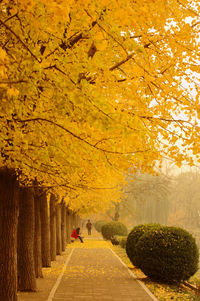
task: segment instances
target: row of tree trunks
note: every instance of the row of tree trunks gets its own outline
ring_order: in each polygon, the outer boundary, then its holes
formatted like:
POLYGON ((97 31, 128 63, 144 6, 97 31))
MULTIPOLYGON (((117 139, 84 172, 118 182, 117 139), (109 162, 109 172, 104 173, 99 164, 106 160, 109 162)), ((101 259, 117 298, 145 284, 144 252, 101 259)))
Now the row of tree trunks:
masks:
POLYGON ((17 301, 17 288, 21 291, 36 291, 36 277, 43 277, 42 272, 42 266, 50 266, 52 260, 56 260, 56 254, 60 254, 65 250, 66 244, 70 242, 71 233, 73 228, 77 226, 77 218, 70 210, 66 209, 64 201, 59 205, 55 196, 51 195, 49 207, 48 207, 46 193, 40 189, 40 190, 29 187, 19 187, 15 172, 6 168, 0 168, 0 235, 1 239, 0 250, 0 300, 5 301, 17 301))
MULTIPOLYGON (((56 197, 51 194, 50 200, 49 213, 48 208, 46 193, 40 189, 36 189, 35 197, 33 199, 33 191, 26 188, 20 188, 20 210, 21 212, 19 217, 20 221, 19 222, 20 228, 18 228, 18 232, 19 236, 26 241, 25 245, 31 246, 31 236, 32 238, 32 257, 35 260, 25 260, 22 249, 24 248, 23 243, 19 253, 18 266, 22 268, 18 270, 18 289, 21 291, 36 291, 35 277, 43 277, 42 272, 42 267, 47 267, 51 265, 51 261, 56 259, 56 255, 61 255, 63 250, 65 250, 67 241, 67 232, 68 234, 68 242, 70 242, 71 233, 73 228, 77 226, 77 216, 67 209, 63 200, 62 203, 56 203, 56 197), (23 210, 23 200, 27 206, 29 203, 29 208, 25 207, 23 210), (27 235, 31 230, 31 224, 33 231, 33 235, 27 235), (31 265, 24 269, 23 270, 23 265, 31 265), (24 236, 21 234, 26 229, 24 236), (26 219, 22 218, 26 214, 26 219), (22 232, 19 231, 21 227, 22 232), (69 214, 67 219, 67 213, 69 214), (33 201, 31 205, 31 200, 33 201)), ((29 251, 31 255, 31 247, 29 251)))
POLYGON ((56 204, 56 199, 54 195, 51 195, 50 200, 50 230, 51 260, 55 260, 56 259, 56 255, 61 255, 63 250, 65 252, 66 244, 71 242, 71 234, 74 227, 75 227, 74 222, 74 218, 72 212, 66 208, 64 201, 61 202, 56 204))

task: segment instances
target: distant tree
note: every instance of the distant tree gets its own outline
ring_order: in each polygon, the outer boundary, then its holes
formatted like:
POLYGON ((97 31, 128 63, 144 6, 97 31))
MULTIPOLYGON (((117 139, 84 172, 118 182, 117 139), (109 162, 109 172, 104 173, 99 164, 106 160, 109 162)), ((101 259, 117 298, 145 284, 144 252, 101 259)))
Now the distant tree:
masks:
POLYGON ((179 175, 174 179, 171 193, 170 198, 170 208, 169 223, 173 224, 177 224, 177 223, 181 224, 185 227, 194 229, 200 226, 200 201, 199 203, 200 197, 200 174, 195 172, 186 172, 179 175), (180 212, 182 212, 182 218, 177 219, 172 217, 179 216, 180 218, 180 212))
POLYGON ((127 214, 133 219, 134 224, 143 223, 156 222, 164 224, 167 224, 169 205, 169 195, 171 182, 169 178, 163 175, 153 175, 137 173, 136 175, 128 177, 128 184, 125 190, 124 199, 121 204, 122 209, 123 207, 124 215, 127 214))

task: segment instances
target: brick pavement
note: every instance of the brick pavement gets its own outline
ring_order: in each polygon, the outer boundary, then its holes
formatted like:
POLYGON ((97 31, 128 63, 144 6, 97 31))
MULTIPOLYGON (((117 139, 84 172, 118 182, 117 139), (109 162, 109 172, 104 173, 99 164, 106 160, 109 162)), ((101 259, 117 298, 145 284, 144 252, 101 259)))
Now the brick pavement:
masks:
POLYGON ((105 249, 101 248, 97 249, 75 248, 71 256, 61 281, 51 301, 130 301, 152 301, 153 299, 138 282, 138 281, 131 276, 128 270, 113 253, 109 248, 105 249))

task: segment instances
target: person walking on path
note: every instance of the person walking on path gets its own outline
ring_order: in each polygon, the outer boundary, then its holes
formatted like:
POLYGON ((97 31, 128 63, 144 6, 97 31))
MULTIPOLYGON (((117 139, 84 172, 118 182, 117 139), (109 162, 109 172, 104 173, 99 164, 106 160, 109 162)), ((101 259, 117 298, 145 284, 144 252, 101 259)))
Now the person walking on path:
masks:
POLYGON ((72 239, 76 239, 79 238, 81 242, 82 243, 83 243, 83 239, 82 238, 79 234, 80 234, 80 227, 79 227, 75 229, 74 229, 71 235, 71 239, 72 237, 71 241, 73 242, 74 240, 72 239))
POLYGON ((86 225, 86 227, 88 231, 88 235, 91 235, 92 224, 89 219, 86 225))

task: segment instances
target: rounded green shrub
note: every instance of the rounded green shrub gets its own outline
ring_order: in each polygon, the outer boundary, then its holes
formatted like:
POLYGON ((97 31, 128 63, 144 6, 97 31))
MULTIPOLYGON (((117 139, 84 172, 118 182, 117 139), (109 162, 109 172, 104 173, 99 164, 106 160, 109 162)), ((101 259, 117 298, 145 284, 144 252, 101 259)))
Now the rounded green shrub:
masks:
POLYGON ((105 239, 111 239, 114 235, 118 235, 123 236, 127 235, 127 230, 126 226, 122 223, 117 221, 114 221, 104 224, 101 230, 102 234, 105 239))
POLYGON ((135 248, 138 241, 143 234, 153 229, 156 229, 162 225, 158 224, 148 223, 150 224, 141 224, 134 227, 129 234, 127 238, 126 245, 126 252, 129 258, 133 264, 134 265, 137 267, 139 267, 139 259, 140 259, 137 254, 135 248))
POLYGON ((101 230, 102 226, 106 224, 108 222, 100 220, 98 221, 96 221, 94 226, 95 226, 96 231, 101 232, 101 230))
POLYGON ((123 248, 126 248, 127 236, 118 236, 119 241, 119 245, 123 248))
POLYGON ((151 230, 142 235, 138 241, 135 248, 137 255, 140 259, 139 264, 140 269, 149 277, 153 280, 164 282, 166 283, 179 282, 182 280, 187 280, 197 271, 198 267, 199 254, 197 246, 195 240, 190 233, 183 229, 174 227, 163 227, 151 230))
POLYGON ((110 238, 112 239, 110 239, 112 244, 115 245, 119 245, 119 243, 120 243, 117 235, 115 235, 110 238))
POLYGON ((126 247, 127 235, 125 236, 121 236, 117 235, 115 236, 118 241, 119 241, 119 245, 123 248, 125 249, 126 247))

